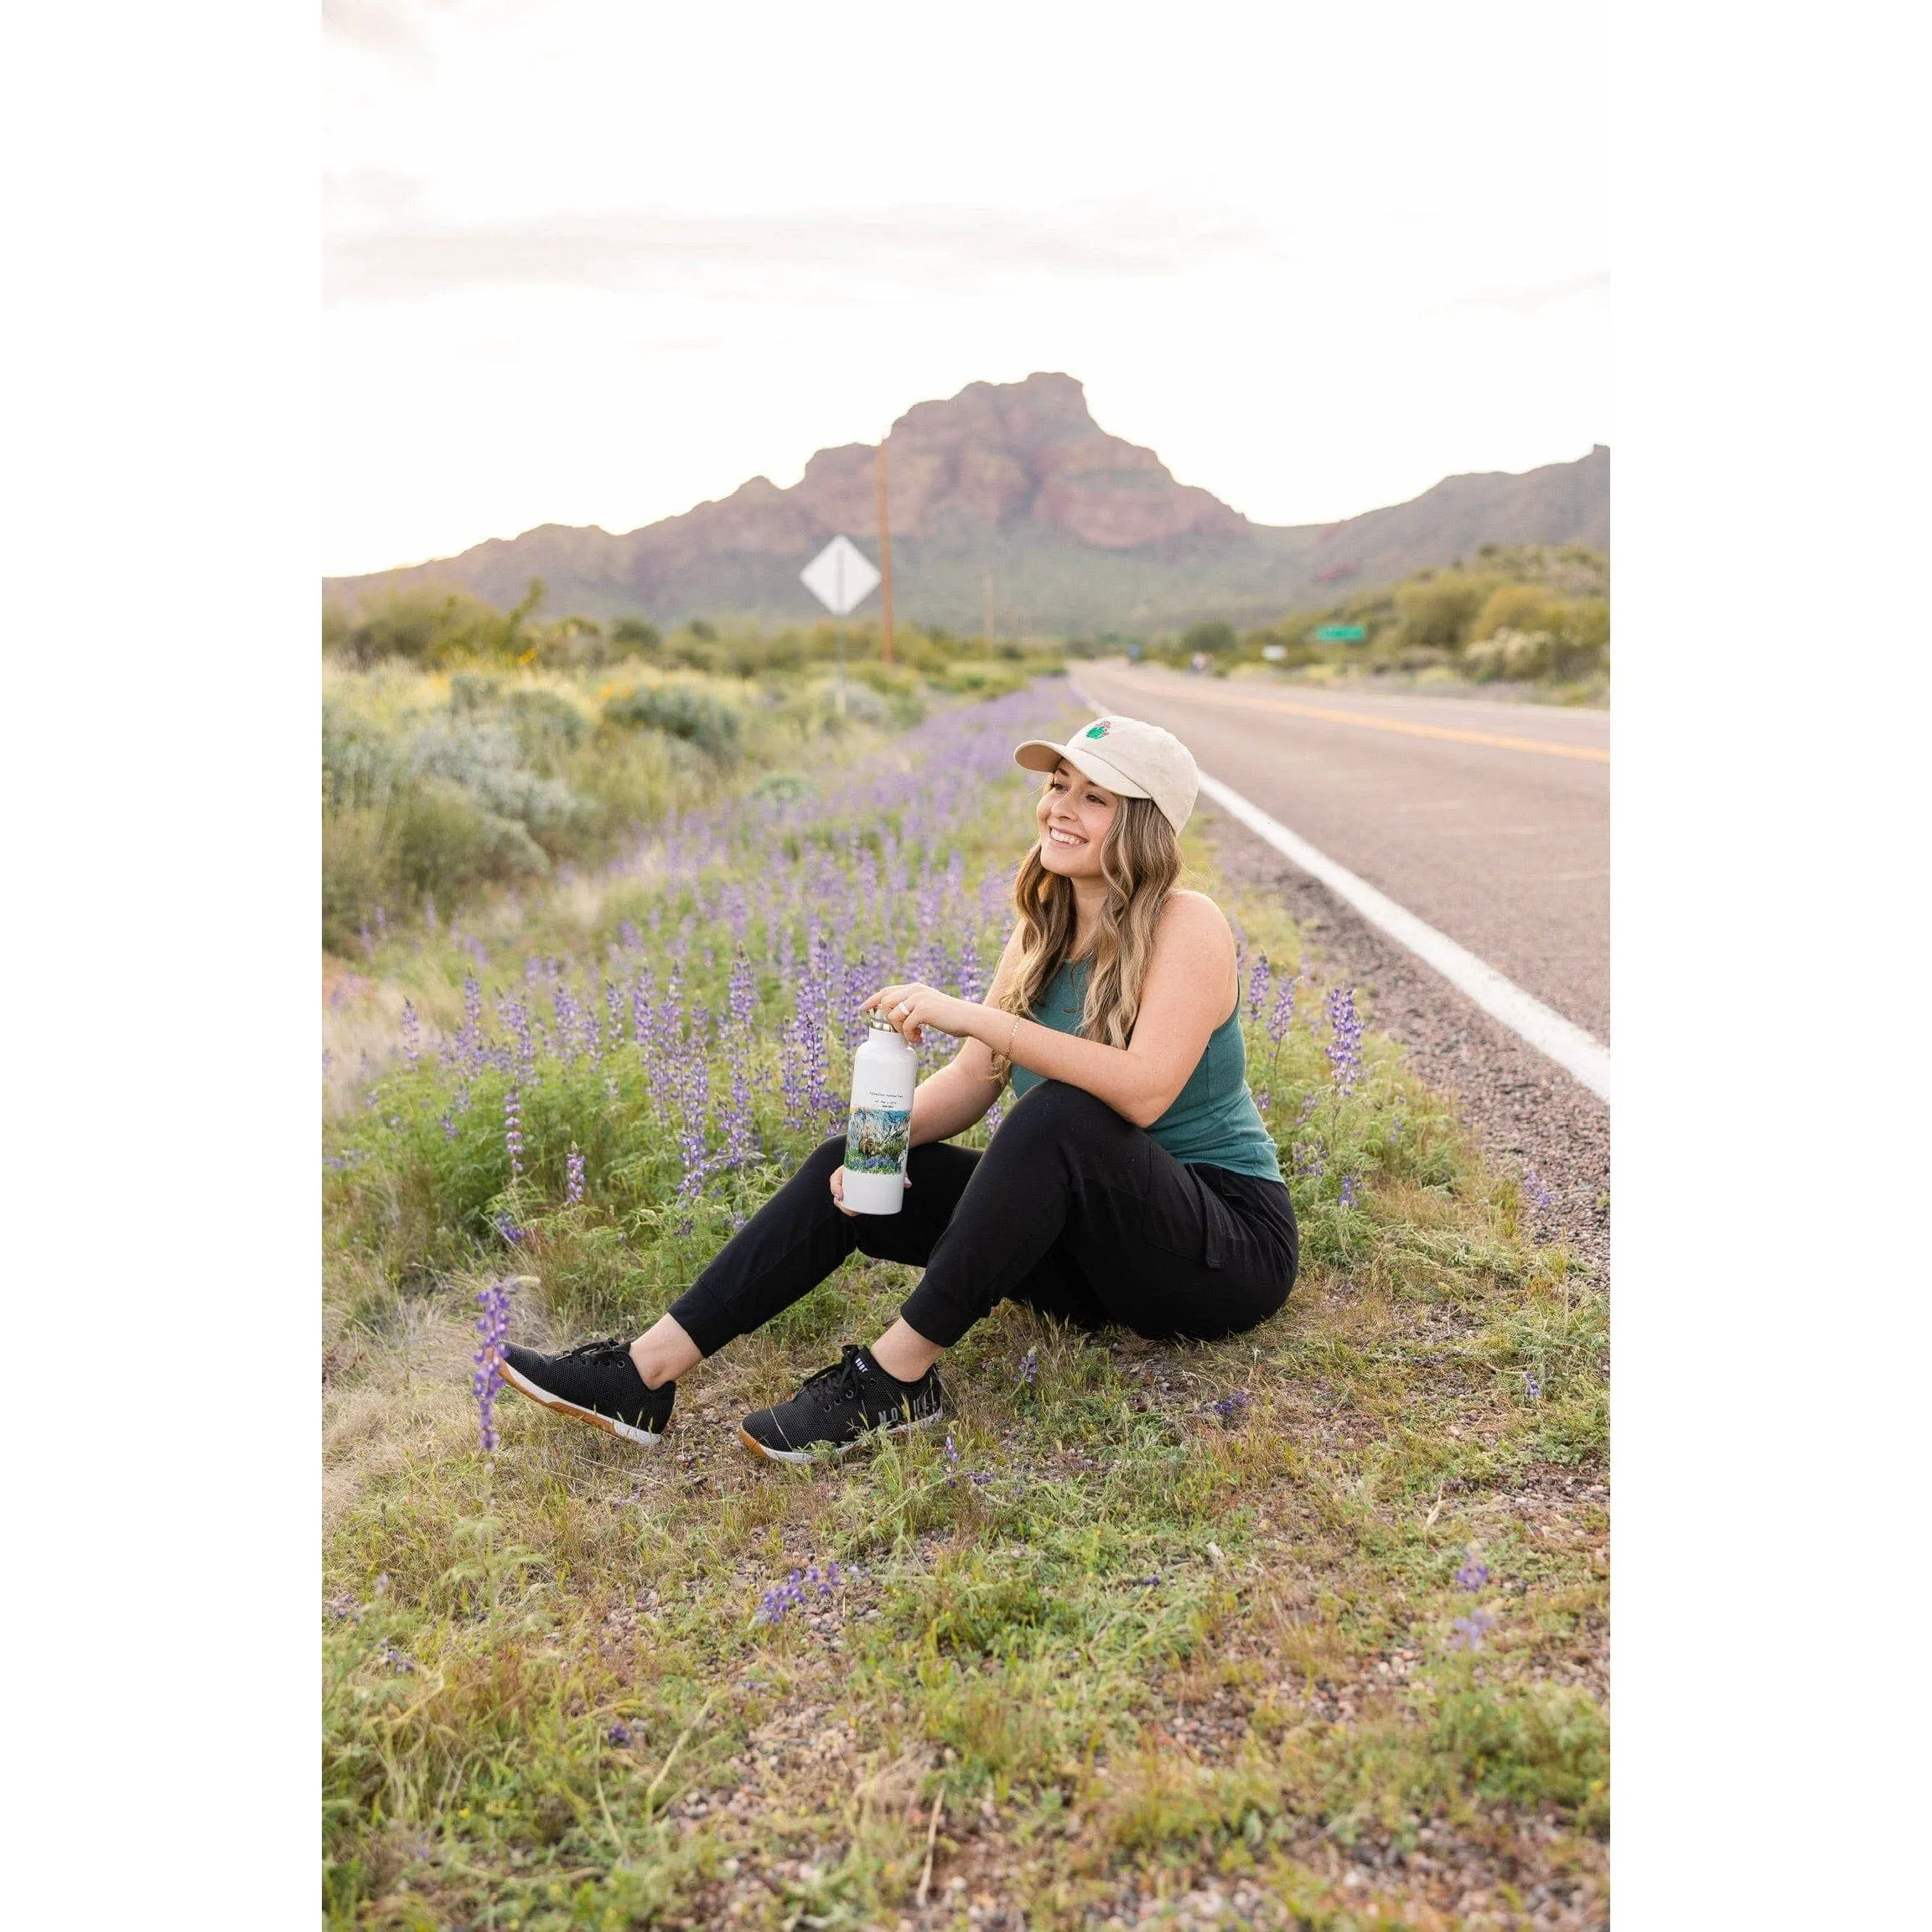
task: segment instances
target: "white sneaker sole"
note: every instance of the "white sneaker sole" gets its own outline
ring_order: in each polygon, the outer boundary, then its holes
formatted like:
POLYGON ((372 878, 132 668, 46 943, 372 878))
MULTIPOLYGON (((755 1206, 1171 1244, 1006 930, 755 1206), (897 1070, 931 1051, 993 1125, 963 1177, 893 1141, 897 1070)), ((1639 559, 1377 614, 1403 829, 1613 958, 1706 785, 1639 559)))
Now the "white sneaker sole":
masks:
POLYGON ((915 1429, 933 1427, 943 1420, 941 1412, 879 1428, 868 1430, 847 1444, 795 1450, 774 1448, 755 1440, 741 1425, 738 1432, 742 1443, 760 1458, 795 1465, 810 1463, 823 1459, 837 1459, 876 1441, 879 1436, 903 1436, 915 1429))
POLYGON ((498 1365, 504 1383, 536 1403, 557 1413, 571 1417, 628 1441, 645 1447, 655 1446, 662 1440, 662 1435, 617 1421, 571 1402, 537 1386, 500 1357, 498 1365))

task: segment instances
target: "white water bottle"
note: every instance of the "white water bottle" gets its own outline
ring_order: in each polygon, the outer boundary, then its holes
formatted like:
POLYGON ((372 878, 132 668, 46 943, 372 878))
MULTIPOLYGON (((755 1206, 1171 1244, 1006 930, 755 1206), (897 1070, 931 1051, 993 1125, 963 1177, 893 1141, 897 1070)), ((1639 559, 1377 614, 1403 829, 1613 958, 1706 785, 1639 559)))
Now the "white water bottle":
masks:
POLYGON ((877 1015, 868 1015, 868 1032, 854 1058, 843 1183, 843 1205, 856 1214, 893 1215, 902 1210, 914 1094, 917 1082, 917 1058, 912 1048, 890 1023, 877 1015))

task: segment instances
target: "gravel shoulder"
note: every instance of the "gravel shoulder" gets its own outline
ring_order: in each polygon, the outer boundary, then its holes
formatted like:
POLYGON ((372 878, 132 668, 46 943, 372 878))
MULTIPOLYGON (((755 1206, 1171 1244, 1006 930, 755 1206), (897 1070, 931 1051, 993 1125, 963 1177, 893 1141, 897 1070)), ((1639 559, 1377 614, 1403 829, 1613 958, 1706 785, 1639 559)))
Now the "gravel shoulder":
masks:
POLYGON ((1413 1070, 1432 1088, 1453 1094, 1489 1155, 1508 1164, 1533 1168, 1552 1199, 1540 1220, 1546 1235, 1569 1244, 1595 1279, 1607 1287, 1609 1270, 1609 1114, 1607 1107, 1559 1069, 1481 1012, 1445 982, 1252 833, 1203 800, 1198 810, 1210 837, 1222 877, 1230 888, 1273 896, 1284 902, 1302 928, 1311 961, 1321 976, 1354 986, 1370 1026, 1406 1048, 1413 1070))

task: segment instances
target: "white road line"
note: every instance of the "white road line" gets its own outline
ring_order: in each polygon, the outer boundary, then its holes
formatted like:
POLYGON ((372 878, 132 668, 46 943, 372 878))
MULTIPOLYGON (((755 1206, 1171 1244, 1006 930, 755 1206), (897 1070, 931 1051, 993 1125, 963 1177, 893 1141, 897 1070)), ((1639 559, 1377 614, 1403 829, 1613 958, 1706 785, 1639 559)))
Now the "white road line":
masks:
POLYGON ((1610 1055, 1608 1048, 1577 1025, 1541 1002, 1440 931, 1424 922, 1219 780, 1202 772, 1200 791, 1304 871, 1318 879, 1370 922, 1432 966, 1490 1016, 1569 1072, 1608 1106, 1610 1100, 1610 1055))

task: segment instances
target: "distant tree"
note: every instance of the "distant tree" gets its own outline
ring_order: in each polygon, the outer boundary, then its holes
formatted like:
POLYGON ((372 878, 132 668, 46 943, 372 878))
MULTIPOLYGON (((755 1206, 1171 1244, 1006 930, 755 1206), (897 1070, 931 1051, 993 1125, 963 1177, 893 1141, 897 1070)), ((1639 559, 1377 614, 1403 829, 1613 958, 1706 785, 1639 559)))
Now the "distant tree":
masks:
POLYGON ((1195 624, 1184 633, 1182 641, 1184 650, 1189 654, 1199 652, 1212 656, 1229 653, 1237 649, 1238 639, 1233 626, 1225 620, 1210 620, 1195 624))
POLYGON ((1548 599, 1536 586, 1518 583, 1501 585, 1489 593, 1469 626, 1468 637, 1475 640, 1485 639, 1505 629, 1529 635, 1550 629, 1548 599))
POLYGON ((1458 650, 1469 638, 1472 624, 1494 586, 1494 580, 1486 576, 1466 576, 1458 571, 1404 585, 1396 594, 1403 618, 1400 641, 1403 645, 1451 651, 1458 650))
POLYGON ((432 669, 487 659, 501 653, 505 636, 505 619, 500 611, 462 591, 430 587, 410 587, 378 594, 360 604, 347 629, 324 629, 334 653, 362 667, 396 658, 432 669))
POLYGON ((713 625, 702 619, 694 619, 690 621, 686 627, 692 637, 701 642, 710 643, 717 641, 718 633, 713 625))
POLYGON ((513 657, 526 655, 526 650, 523 633, 524 622, 542 602, 546 593, 546 587, 542 578, 534 576, 529 582, 525 597, 508 613, 503 641, 505 654, 513 657))
POLYGON ((344 651, 353 629, 353 619, 348 609, 333 600, 324 599, 322 617, 323 647, 325 654, 338 655, 344 651))
POLYGON ((662 636, 655 626, 640 617, 623 617, 615 620, 610 627, 609 638, 615 655, 640 655, 658 650, 662 645, 662 636))

